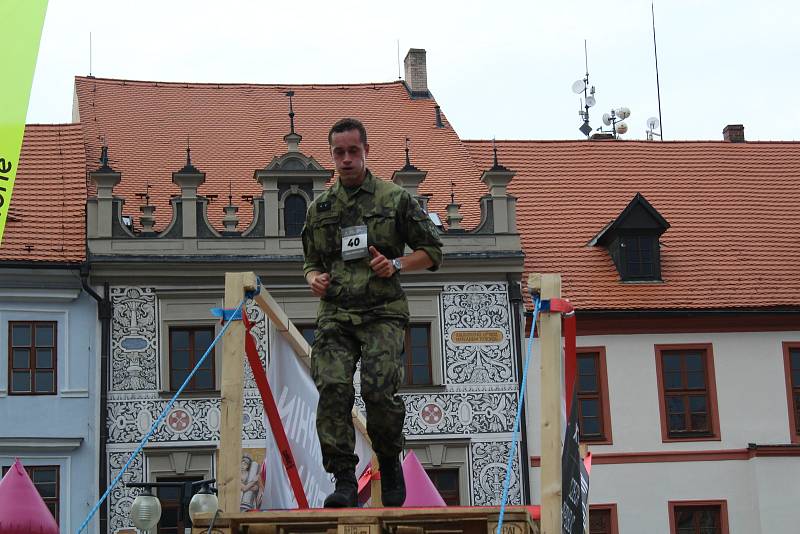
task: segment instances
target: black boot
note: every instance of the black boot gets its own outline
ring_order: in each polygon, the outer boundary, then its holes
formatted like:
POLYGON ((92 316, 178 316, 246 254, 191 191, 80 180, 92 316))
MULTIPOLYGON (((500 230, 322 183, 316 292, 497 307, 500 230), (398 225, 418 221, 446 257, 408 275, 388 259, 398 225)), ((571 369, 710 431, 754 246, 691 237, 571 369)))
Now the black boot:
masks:
POLYGON ((334 492, 327 496, 324 502, 324 508, 354 508, 358 506, 357 495, 357 484, 354 469, 346 469, 336 473, 334 476, 336 480, 335 488, 334 492))
POLYGON ((382 502, 384 507, 399 507, 404 504, 406 497, 406 488, 401 464, 398 455, 391 457, 379 457, 381 478, 382 502))

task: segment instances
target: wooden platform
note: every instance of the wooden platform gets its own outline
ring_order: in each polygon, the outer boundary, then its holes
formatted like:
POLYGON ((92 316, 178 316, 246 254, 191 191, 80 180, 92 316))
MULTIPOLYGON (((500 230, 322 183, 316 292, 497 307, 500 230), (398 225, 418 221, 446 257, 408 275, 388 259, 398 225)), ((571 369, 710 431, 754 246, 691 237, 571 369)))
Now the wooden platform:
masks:
MULTIPOLYGON (((500 507, 448 507, 444 508, 381 508, 293 510, 240 513, 220 513, 211 532, 220 534, 496 534, 500 507)), ((539 534, 538 507, 515 506, 506 508, 501 534, 539 534)), ((202 514, 197 520, 193 529, 193 534, 206 534, 212 514, 202 514)))

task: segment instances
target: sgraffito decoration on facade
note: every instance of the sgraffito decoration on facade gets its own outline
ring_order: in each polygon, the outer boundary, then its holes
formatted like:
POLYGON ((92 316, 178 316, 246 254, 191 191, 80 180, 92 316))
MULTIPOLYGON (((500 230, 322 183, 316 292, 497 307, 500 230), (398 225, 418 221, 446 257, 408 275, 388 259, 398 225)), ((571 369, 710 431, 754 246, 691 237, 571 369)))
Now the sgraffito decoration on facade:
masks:
MULTIPOLYGON (((212 399, 186 399, 176 401, 150 438, 150 443, 169 442, 206 442, 219 440, 220 420, 220 398, 212 399)), ((108 425, 109 443, 136 443, 143 437, 168 403, 168 399, 151 399, 123 400, 108 399, 108 425)), ((243 411, 243 439, 263 439, 265 435, 262 402, 257 394, 245 396, 243 411)))
MULTIPOLYGON (((269 343, 267 320, 266 316, 261 308, 251 299, 246 302, 246 310, 248 317, 252 324, 251 331, 255 340, 258 353, 264 367, 266 370, 269 343)), ((246 358, 244 360, 244 389, 256 389, 257 387, 252 370, 246 358)))
POLYGON ((510 330, 510 313, 507 283, 469 283, 445 285, 442 294, 442 315, 446 380, 447 384, 510 383, 514 381, 514 372, 512 343, 513 337, 510 330), (479 337, 480 343, 464 343, 464 339, 479 337))
MULTIPOLYGON (((130 517, 130 509, 135 498, 141 490, 137 488, 127 488, 127 482, 144 482, 144 467, 143 454, 138 454, 119 482, 109 495, 108 520, 108 532, 112 533, 123 528, 132 528, 132 523, 130 517)), ((130 457, 132 450, 128 451, 116 451, 108 453, 108 481, 114 480, 130 457)))
MULTIPOLYGON (((472 506, 497 506, 501 503, 506 470, 511 444, 510 442, 491 441, 493 442, 472 442, 470 451, 472 471, 472 506)), ((513 505, 522 504, 519 470, 519 447, 513 460, 507 504, 513 505)))
POLYGON ((124 287, 115 287, 110 289, 113 311, 111 349, 112 371, 111 389, 119 391, 152 390, 158 388, 157 367, 157 314, 156 299, 152 288, 124 287))
POLYGON ((433 434, 465 434, 511 432, 517 408, 517 396, 515 392, 493 393, 455 393, 416 394, 404 395, 407 413, 403 432, 410 435, 433 434))

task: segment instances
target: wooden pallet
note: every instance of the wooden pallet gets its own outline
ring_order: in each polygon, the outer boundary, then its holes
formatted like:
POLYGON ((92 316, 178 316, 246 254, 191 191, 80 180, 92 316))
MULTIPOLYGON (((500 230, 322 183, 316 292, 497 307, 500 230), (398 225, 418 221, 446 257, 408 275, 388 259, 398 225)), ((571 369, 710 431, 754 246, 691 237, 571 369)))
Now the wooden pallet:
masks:
MULTIPOLYGON (((217 534, 496 534, 499 516, 499 507, 447 507, 443 508, 371 508, 336 510, 330 509, 297 510, 239 513, 220 513, 211 532, 217 534)), ((506 508, 501 534, 539 534, 539 521, 531 516, 531 508, 519 506, 506 508)), ((192 534, 206 534, 212 517, 211 514, 200 514, 195 523, 192 534)))

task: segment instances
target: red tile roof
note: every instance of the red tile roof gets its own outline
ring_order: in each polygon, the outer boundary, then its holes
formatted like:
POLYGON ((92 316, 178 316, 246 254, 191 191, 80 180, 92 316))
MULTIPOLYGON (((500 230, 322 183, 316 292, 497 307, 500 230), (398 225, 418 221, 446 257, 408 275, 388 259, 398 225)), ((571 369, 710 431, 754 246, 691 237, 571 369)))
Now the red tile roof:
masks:
MULTIPOLYGON (((800 143, 650 142, 624 141, 498 141, 500 163, 518 172, 509 190, 518 197, 518 225, 526 255, 526 272, 561 272, 565 294, 581 309, 677 309, 800 306, 800 211, 794 209, 800 199, 800 143), (638 191, 673 225, 662 238, 662 283, 622 283, 606 250, 586 244, 624 209, 638 191)), ((354 116, 364 121, 369 133, 371 170, 386 180, 404 164, 404 137, 412 138, 412 163, 429 173, 420 192, 434 194, 429 205, 443 216, 453 180, 467 229, 479 224, 479 197, 487 192, 479 177, 491 164, 491 143, 486 141, 461 141, 446 120, 444 128, 435 128, 435 100, 410 98, 401 82, 345 85, 266 85, 139 82, 77 77, 76 90, 87 155, 87 170, 95 170, 103 136, 109 145, 111 166, 123 174, 114 194, 128 199, 124 212, 139 218, 137 194, 151 183, 159 229, 169 223, 168 197, 179 192, 170 175, 185 164, 186 135, 190 135, 193 164, 208 175, 199 193, 220 195, 210 208, 211 221, 219 228, 230 180, 238 206, 241 194, 260 194, 260 186, 252 179, 253 172, 287 150, 282 138, 288 131, 286 90, 294 90, 295 128, 304 138, 299 148, 328 168, 327 128, 341 116, 354 116)), ((247 225, 251 210, 242 208, 240 230, 247 225)))
POLYGON ((26 125, 11 204, 0 250, 0 261, 76 263, 85 260, 85 245, 86 161, 80 124, 65 124, 61 125, 26 125))
MULTIPOLYGON (((462 190, 478 196, 486 192, 467 150, 447 120, 443 129, 435 126, 435 101, 431 99, 412 99, 401 82, 341 85, 290 85, 201 84, 147 82, 76 77, 76 87, 81 122, 84 129, 89 172, 97 169, 103 136, 109 147, 110 165, 123 176, 114 194, 126 198, 124 213, 139 217, 137 193, 143 193, 148 182, 155 187, 151 191, 156 207, 156 229, 166 228, 171 212, 168 203, 169 195, 181 192, 171 181, 171 174, 185 165, 187 134, 190 142, 192 164, 206 174, 206 183, 199 188, 200 194, 216 194, 220 197, 210 205, 209 214, 212 223, 219 229, 231 181, 235 204, 240 206, 240 230, 247 227, 253 211, 240 200, 243 194, 261 195, 261 187, 253 178, 253 173, 287 150, 283 137, 289 130, 287 90, 293 90, 296 132, 304 136, 299 149, 305 154, 313 157, 326 168, 332 169, 327 142, 328 129, 337 120, 346 116, 360 118, 367 128, 370 147, 369 167, 379 178, 388 179, 405 164, 405 137, 411 138, 411 163, 429 173, 419 192, 430 193, 450 190, 450 180, 458 181, 462 190)), ((474 226, 479 222, 479 205, 464 204, 465 225, 474 226)), ((439 194, 430 207, 444 216, 444 206, 450 200, 439 194)))
MULTIPOLYGON (((529 272, 562 272, 562 292, 581 309, 659 309, 800 306, 800 142, 658 142, 636 141, 497 141, 500 163, 518 172, 508 189, 518 198, 517 219, 525 253, 526 279, 529 272), (600 247, 587 247, 587 243, 625 208, 639 191, 672 226, 661 236, 662 283, 622 283, 607 251, 600 247)), ((479 169, 491 166, 490 141, 465 141, 479 169)))

